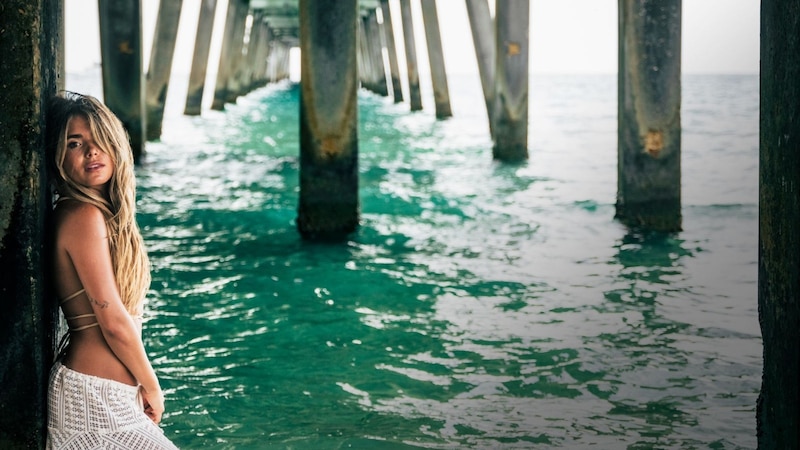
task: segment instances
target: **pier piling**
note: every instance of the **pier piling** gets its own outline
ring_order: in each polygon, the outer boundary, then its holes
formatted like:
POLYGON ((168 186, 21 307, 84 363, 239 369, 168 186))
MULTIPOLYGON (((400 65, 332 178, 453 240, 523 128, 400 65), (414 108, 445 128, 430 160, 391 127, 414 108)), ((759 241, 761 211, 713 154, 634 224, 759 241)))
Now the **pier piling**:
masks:
POLYGON ((466 0, 467 9, 481 83, 484 96, 491 138, 494 139, 493 118, 495 91, 495 62, 494 25, 490 12, 488 0, 466 0))
POLYGON ((677 231, 681 229, 681 128, 680 117, 681 93, 681 0, 648 1, 619 0, 618 134, 618 187, 616 213, 618 219, 628 225, 663 231, 677 231))
POLYGON ((206 77, 214 19, 217 0, 202 0, 200 3, 200 8, 193 56, 190 73, 188 89, 184 111, 184 115, 201 115, 202 103, 206 77))
POLYGON ((146 94, 145 101, 147 112, 147 140, 159 139, 161 135, 164 110, 171 72, 174 52, 183 0, 160 1, 156 23, 155 34, 150 55, 150 61, 146 78, 146 94))
POLYGON ((403 101, 403 94, 400 79, 399 65, 398 61, 389 1, 387 0, 380 0, 380 6, 382 15, 384 35, 389 62, 391 85, 392 83, 393 98, 395 103, 399 103, 403 101))
POLYGON ((435 114, 437 118, 446 118, 452 116, 447 79, 440 33, 438 17, 435 0, 420 0, 422 11, 424 27, 426 38, 434 98, 435 106, 435 114))
POLYGON ((402 23, 407 69, 410 109, 412 111, 422 110, 422 106, 419 81, 413 21, 410 0, 400 0, 402 23))
POLYGON ((300 193, 297 223, 298 230, 304 238, 340 238, 357 229, 359 213, 358 184, 357 91, 356 55, 357 0, 329 2, 324 0, 300 0, 301 83, 300 106, 300 193))
POLYGON ((384 96, 388 96, 388 88, 385 67, 383 57, 383 47, 381 37, 381 30, 377 18, 377 11, 374 9, 369 12, 367 19, 367 29, 368 37, 367 41, 371 54, 374 67, 375 80, 375 92, 379 95, 384 96))

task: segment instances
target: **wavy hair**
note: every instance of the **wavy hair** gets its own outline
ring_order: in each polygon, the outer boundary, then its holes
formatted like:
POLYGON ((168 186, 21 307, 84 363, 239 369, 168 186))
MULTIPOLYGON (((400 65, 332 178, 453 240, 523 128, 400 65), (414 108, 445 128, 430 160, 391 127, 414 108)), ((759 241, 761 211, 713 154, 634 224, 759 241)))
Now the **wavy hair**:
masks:
POLYGON ((133 156, 127 132, 118 118, 102 103, 94 97, 70 92, 64 92, 54 97, 48 106, 46 147, 48 154, 48 165, 53 175, 55 192, 58 199, 66 198, 91 204, 100 209, 104 216, 108 235, 114 275, 121 299, 128 312, 135 315, 140 313, 145 296, 150 284, 150 266, 141 234, 135 219, 136 205, 136 189, 133 156), (70 121, 76 116, 81 116, 87 121, 94 140, 99 149, 110 157, 114 167, 113 174, 109 182, 106 196, 100 195, 95 191, 72 180, 64 169, 64 163, 67 147, 67 134, 70 121))

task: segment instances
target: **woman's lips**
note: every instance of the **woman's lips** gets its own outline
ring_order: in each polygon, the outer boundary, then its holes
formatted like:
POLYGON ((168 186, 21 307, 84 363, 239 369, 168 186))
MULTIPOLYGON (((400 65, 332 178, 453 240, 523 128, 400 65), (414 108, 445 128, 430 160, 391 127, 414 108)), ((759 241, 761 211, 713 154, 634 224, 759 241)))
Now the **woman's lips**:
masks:
POLYGON ((86 171, 93 171, 98 170, 104 167, 105 166, 101 163, 92 163, 86 166, 86 171))

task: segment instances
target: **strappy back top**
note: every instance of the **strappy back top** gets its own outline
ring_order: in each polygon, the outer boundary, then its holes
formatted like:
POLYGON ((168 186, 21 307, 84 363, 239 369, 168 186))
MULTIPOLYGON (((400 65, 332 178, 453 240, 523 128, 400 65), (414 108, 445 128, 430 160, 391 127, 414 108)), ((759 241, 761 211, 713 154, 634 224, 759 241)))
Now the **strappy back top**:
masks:
MULTIPOLYGON (((95 319, 95 322, 90 324, 76 327, 69 325, 69 332, 75 332, 81 331, 100 325, 95 319)), ((96 318, 96 314, 92 313, 83 314, 72 316, 64 316, 68 323, 74 320, 93 317, 96 318)), ((83 288, 59 301, 59 304, 62 305, 67 302, 86 292, 83 288)))

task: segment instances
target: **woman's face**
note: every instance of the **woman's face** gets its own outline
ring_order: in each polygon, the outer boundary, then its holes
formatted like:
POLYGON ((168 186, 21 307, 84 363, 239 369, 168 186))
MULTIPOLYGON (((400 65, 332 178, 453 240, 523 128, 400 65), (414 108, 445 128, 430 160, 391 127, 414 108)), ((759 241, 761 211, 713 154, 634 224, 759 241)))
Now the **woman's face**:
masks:
POLYGON ((65 174, 76 183, 93 189, 102 194, 113 174, 114 169, 113 162, 108 154, 100 150, 93 138, 88 122, 83 116, 75 115, 69 122, 67 134, 66 152, 63 167, 65 174))

